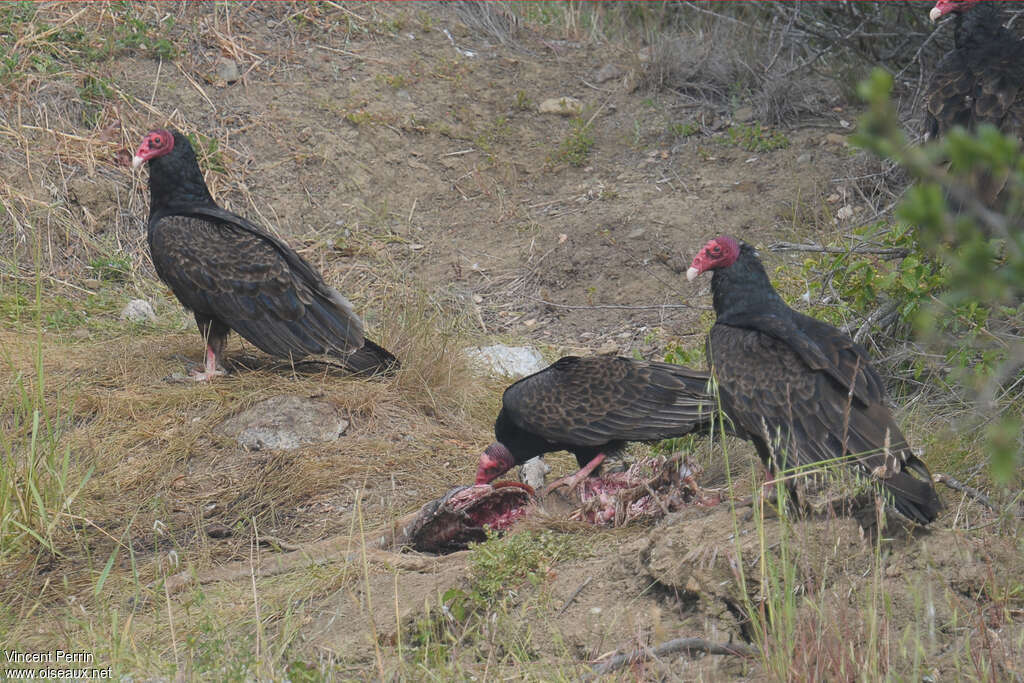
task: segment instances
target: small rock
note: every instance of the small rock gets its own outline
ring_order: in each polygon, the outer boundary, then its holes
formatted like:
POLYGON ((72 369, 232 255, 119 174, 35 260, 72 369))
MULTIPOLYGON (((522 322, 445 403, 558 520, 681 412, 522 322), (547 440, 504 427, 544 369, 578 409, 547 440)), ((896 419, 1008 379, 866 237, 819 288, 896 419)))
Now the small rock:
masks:
POLYGON ((826 198, 826 202, 830 204, 834 204, 840 200, 840 195, 836 193, 832 193, 826 198))
POLYGON ((529 460, 521 466, 519 474, 520 481, 530 486, 537 492, 541 491, 545 485, 546 481, 546 476, 551 470, 550 466, 540 457, 536 457, 529 460))
POLYGON ((516 378, 535 373, 548 365, 538 351, 531 347, 512 347, 501 344, 484 347, 475 347, 464 350, 477 367, 486 372, 516 378))
POLYGON ((226 420, 215 429, 216 433, 235 438, 242 447, 252 451, 268 449, 290 450, 309 443, 327 442, 338 440, 350 423, 340 416, 337 408, 329 403, 297 396, 281 395, 263 401, 226 420))
POLYGON ((824 144, 831 144, 846 147, 848 146, 847 137, 836 133, 828 133, 824 139, 824 144))
POLYGON ((630 232, 627 236, 628 239, 637 239, 641 237, 645 234, 645 228, 636 228, 630 232))
POLYGON ((540 104, 538 109, 540 113, 555 114, 565 116, 572 116, 580 114, 583 108, 583 103, 579 100, 572 97, 564 96, 562 97, 545 99, 540 104))
POLYGON ((838 210, 837 215, 838 220, 847 220, 853 217, 854 213, 853 207, 849 205, 845 205, 838 210))
POLYGON ((123 320, 128 320, 132 322, 156 322, 156 315, 151 305, 147 301, 139 299, 133 299, 120 311, 120 318, 123 320))
POLYGON ((599 84, 618 78, 624 75, 623 69, 617 65, 609 63, 601 67, 595 75, 594 80, 599 84))
POLYGON ((603 343, 598 349, 596 354, 600 355, 618 354, 619 350, 619 346, 614 340, 610 340, 603 343))
POLYGON ((229 84, 236 82, 240 78, 238 66, 236 62, 230 58, 222 57, 217 64, 217 77, 229 84))
POLYGON ((650 61, 652 56, 652 51, 650 46, 647 46, 638 51, 637 58, 641 63, 645 63, 650 61))
POLYGON ((799 155, 796 160, 798 164, 807 164, 811 162, 812 158, 810 153, 804 153, 799 155))
POLYGON ((734 120, 741 122, 750 122, 754 117, 754 112, 752 107, 744 106, 737 109, 734 114, 734 120))
POLYGON ((206 533, 210 538, 219 539, 232 537, 233 533, 231 529, 225 525, 220 523, 212 523, 206 527, 206 533))

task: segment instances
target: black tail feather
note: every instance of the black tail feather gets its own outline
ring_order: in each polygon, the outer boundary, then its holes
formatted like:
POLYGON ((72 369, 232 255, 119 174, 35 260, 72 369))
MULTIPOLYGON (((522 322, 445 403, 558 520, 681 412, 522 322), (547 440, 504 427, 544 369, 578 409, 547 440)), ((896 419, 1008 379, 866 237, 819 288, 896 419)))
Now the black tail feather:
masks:
POLYGON ((894 505, 901 514, 921 524, 927 524, 935 520, 942 509, 942 505, 927 470, 924 465, 915 459, 915 461, 904 465, 904 470, 887 479, 882 482, 894 505), (913 475, 911 471, 923 475, 921 479, 913 475))
POLYGON ((388 351, 368 338, 364 338, 364 344, 360 349, 344 357, 344 362, 347 369, 354 374, 367 376, 378 375, 394 375, 400 367, 400 363, 396 357, 388 351))

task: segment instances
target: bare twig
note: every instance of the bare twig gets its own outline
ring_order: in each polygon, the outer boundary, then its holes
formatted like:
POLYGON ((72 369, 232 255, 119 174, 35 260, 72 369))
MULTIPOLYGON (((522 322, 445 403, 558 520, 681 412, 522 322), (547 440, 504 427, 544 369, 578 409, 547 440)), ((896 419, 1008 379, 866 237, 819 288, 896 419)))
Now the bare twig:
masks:
POLYGON ((615 305, 609 304, 587 305, 577 305, 561 304, 534 297, 526 297, 532 300, 539 303, 556 308, 575 310, 600 310, 604 309, 617 310, 649 310, 678 309, 711 310, 711 307, 686 304, 639 305, 615 305))
POLYGON ((595 675, 603 675, 637 662, 680 652, 702 652, 715 655, 730 655, 744 657, 752 657, 757 655, 758 649, 749 645, 738 643, 714 643, 705 639, 696 637, 689 637, 670 640, 654 648, 646 648, 614 656, 597 666, 594 671, 595 675))
POLYGON ((594 578, 590 575, 572 594, 565 602, 563 606, 558 613, 558 617, 562 616, 564 613, 577 597, 594 578))
POLYGON ((937 473, 932 476, 934 482, 944 484, 950 488, 961 492, 976 501, 994 511, 997 509, 996 507, 986 495, 975 489, 960 482, 947 474, 937 473))
POLYGON ((886 255, 901 259, 909 254, 909 250, 904 248, 897 248, 875 247, 860 245, 848 248, 824 246, 816 243, 803 244, 786 242, 777 242, 766 247, 770 251, 791 251, 824 253, 845 254, 849 253, 886 255))

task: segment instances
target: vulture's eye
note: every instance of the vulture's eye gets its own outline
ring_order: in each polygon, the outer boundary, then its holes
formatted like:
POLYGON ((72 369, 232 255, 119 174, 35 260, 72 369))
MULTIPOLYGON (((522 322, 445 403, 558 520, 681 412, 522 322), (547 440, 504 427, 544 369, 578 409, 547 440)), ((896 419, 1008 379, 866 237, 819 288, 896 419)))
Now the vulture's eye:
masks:
POLYGON ((721 253, 721 248, 720 246, 716 246, 711 249, 710 250, 711 255, 715 256, 719 256, 721 253))

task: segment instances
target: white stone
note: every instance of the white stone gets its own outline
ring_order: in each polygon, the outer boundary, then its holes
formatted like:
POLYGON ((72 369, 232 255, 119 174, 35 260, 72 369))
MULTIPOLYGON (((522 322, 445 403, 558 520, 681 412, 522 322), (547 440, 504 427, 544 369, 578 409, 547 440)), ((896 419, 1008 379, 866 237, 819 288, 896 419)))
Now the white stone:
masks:
POLYGON ((487 373, 517 378, 532 374, 546 367, 547 363, 536 349, 529 347, 512 347, 500 344, 484 347, 474 347, 466 349, 466 353, 478 368, 487 373))
POLYGON ((536 457, 529 460, 521 466, 519 474, 520 481, 532 487, 536 492, 540 492, 544 488, 546 481, 546 475, 550 472, 551 468, 541 457, 536 457))

